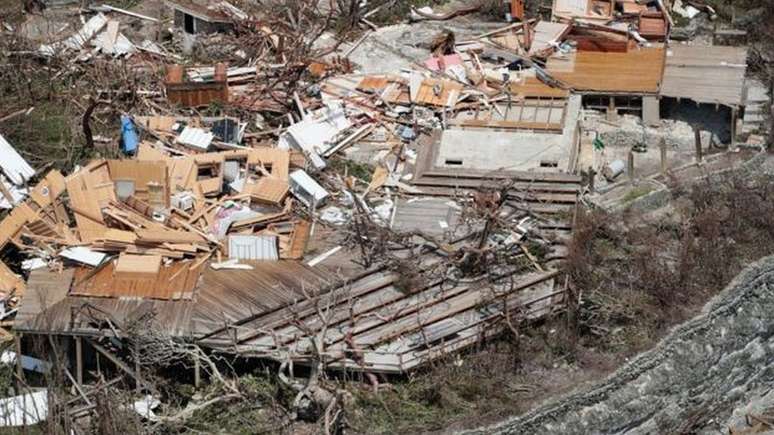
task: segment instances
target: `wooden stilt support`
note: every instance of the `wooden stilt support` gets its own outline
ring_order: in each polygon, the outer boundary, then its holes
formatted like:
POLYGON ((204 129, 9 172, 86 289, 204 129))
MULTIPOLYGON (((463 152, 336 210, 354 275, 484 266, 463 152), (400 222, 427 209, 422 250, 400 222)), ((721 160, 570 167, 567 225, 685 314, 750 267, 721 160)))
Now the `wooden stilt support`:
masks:
POLYGON ((137 382, 136 383, 136 388, 138 394, 141 389, 142 384, 141 367, 139 360, 139 345, 135 345, 134 354, 134 358, 136 377, 137 382))
POLYGON ((14 337, 14 341, 16 356, 16 364, 17 386, 17 390, 21 391, 22 384, 24 381, 24 376, 22 362, 22 358, 21 337, 18 333, 14 337))
POLYGON ((194 384, 197 389, 200 387, 201 381, 201 371, 200 362, 199 358, 194 358, 194 384))
POLYGON ((615 98, 611 96, 610 98, 609 96, 608 106, 606 114, 607 116, 607 120, 611 122, 616 122, 617 120, 617 111, 615 103, 615 98))
POLYGON ((75 340, 76 364, 76 377, 78 384, 83 385, 83 365, 82 342, 82 338, 76 335, 75 340))
POLYGON ((668 170, 667 153, 667 148, 665 139, 662 137, 659 144, 660 149, 661 165, 661 174, 666 175, 668 170))
POLYGON ((701 140, 701 131, 698 126, 694 128, 695 139, 695 143, 696 159, 697 163, 701 163, 703 158, 702 152, 703 154, 703 152, 701 140))
POLYGON ((635 178, 634 167, 634 152, 630 151, 628 155, 627 168, 628 175, 631 183, 634 183, 635 178))
POLYGON ((138 372, 130 367, 109 351, 102 346, 95 342, 89 339, 89 344, 99 353, 112 362, 121 370, 123 371, 134 379, 138 385, 144 384, 141 377, 140 377, 138 372))
POLYGON ((736 149, 736 137, 737 133, 736 129, 738 114, 738 109, 735 105, 733 108, 732 106, 731 127, 730 131, 731 133, 731 148, 732 150, 736 149))

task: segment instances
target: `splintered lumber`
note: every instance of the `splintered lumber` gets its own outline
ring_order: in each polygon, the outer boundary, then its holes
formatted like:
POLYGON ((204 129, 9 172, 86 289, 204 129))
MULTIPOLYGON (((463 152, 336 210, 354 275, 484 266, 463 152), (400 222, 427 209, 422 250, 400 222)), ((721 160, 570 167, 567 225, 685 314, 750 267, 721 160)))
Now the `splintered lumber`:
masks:
POLYGON ((172 243, 180 243, 185 244, 189 243, 206 242, 199 234, 189 232, 165 230, 138 229, 135 232, 138 238, 138 242, 146 242, 163 243, 167 242, 172 243))
POLYGON ((113 184, 109 174, 106 160, 98 160, 91 163, 66 179, 66 184, 71 208, 75 213, 75 219, 82 240, 91 241, 101 236, 107 229, 103 219, 101 209, 110 202, 116 200, 113 184))
POLYGON ((283 256, 283 258, 292 259, 302 259, 310 236, 311 224, 307 221, 303 220, 295 223, 290 239, 289 246, 286 252, 283 256))
POLYGON ((4 263, 0 262, 0 294, 7 295, 15 294, 15 295, 19 296, 23 295, 26 286, 23 280, 17 275, 12 272, 4 263))

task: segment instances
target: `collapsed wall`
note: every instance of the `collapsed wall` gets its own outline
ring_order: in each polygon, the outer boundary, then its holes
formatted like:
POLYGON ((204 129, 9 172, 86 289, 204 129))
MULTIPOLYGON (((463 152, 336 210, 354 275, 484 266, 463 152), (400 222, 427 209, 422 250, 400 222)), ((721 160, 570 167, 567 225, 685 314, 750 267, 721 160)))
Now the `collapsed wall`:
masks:
POLYGON ((742 272, 693 319, 677 327, 653 349, 640 355, 599 384, 548 403, 521 416, 509 419, 497 425, 468 432, 474 434, 554 433, 560 434, 611 433, 674 433, 685 430, 727 430, 724 424, 734 407, 747 402, 753 391, 774 381, 774 255, 754 263, 742 272))

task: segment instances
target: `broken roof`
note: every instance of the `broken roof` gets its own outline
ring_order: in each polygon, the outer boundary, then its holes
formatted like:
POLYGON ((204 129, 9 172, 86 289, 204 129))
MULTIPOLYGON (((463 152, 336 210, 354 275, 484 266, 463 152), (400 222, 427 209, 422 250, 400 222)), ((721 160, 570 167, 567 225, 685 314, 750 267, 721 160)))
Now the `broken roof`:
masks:
POLYGON ((674 44, 670 46, 667 52, 663 83, 661 89, 661 95, 670 97, 690 99, 699 103, 718 104, 733 106, 743 106, 747 51, 747 47, 713 46, 691 46, 674 44))

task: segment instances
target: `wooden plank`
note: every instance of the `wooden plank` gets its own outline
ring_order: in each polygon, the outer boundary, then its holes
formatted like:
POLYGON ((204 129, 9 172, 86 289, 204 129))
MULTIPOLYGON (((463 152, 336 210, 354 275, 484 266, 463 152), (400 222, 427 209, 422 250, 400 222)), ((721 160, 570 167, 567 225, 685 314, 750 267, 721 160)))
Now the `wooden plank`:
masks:
POLYGON ((523 130, 560 131, 563 129, 562 124, 531 121, 494 120, 478 120, 472 119, 470 120, 453 120, 448 123, 451 126, 466 127, 493 128, 523 130))

